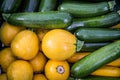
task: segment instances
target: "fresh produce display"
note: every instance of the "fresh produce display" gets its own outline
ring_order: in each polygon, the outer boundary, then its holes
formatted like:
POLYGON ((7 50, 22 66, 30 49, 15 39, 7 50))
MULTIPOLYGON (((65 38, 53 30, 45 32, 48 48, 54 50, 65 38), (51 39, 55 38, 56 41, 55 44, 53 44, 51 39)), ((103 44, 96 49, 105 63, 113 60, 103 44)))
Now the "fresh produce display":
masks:
POLYGON ((0 80, 120 80, 120 0, 63 0, 0 0, 0 80))

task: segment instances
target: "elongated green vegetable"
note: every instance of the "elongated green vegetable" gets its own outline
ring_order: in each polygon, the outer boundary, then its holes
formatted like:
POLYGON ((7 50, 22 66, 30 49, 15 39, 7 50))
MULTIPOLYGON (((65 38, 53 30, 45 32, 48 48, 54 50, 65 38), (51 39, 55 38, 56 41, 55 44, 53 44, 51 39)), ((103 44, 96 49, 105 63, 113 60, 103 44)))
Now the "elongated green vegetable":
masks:
POLYGON ((40 3, 38 11, 43 12, 47 11, 51 11, 55 10, 55 9, 57 5, 55 4, 57 4, 57 0, 41 0, 41 3, 40 3))
POLYGON ((40 0, 23 0, 21 7, 22 7, 21 10, 23 12, 37 12, 40 2, 40 0))
POLYGON ((112 11, 115 4, 115 1, 103 2, 104 1, 95 3, 91 2, 83 2, 77 1, 79 2, 66 2, 61 4, 58 8, 59 11, 65 11, 71 13, 73 17, 89 17, 100 16, 101 15, 109 12, 112 11))
POLYGON ((66 30, 71 31, 75 32, 73 31, 77 29, 81 27, 85 28, 83 27, 96 28, 105 28, 112 27, 112 26, 117 24, 120 23, 120 15, 116 12, 110 12, 110 13, 103 15, 95 17, 87 18, 80 18, 74 19, 72 24, 66 28, 66 30))
POLYGON ((103 42, 110 41, 119 40, 120 38, 120 29, 116 29, 104 28, 80 28, 75 31, 75 36, 80 40, 87 42, 103 42))
POLYGON ((120 57, 120 40, 119 40, 117 41, 116 41, 112 43, 97 50, 88 55, 77 62, 72 66, 71 71, 71 75, 74 77, 79 78, 88 76, 90 74, 99 68, 108 63, 120 57))
POLYGON ((49 11, 45 12, 31 12, 21 13, 7 14, 3 14, 4 19, 9 23, 13 25, 23 26, 33 28, 37 28, 48 29, 61 28, 65 28, 71 24, 72 18, 70 14, 66 12, 52 11, 47 12, 49 11))
POLYGON ((17 12, 18 8, 19 8, 22 1, 23 0, 4 0, 1 6, 0 11, 3 13, 12 13, 17 12))

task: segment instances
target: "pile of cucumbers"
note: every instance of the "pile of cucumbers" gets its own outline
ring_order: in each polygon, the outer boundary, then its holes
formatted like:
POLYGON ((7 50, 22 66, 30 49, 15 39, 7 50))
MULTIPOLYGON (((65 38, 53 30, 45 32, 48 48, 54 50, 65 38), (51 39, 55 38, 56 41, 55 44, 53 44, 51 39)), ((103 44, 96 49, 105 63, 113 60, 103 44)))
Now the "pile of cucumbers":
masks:
MULTIPOLYGON (((68 0, 0 0, 0 25, 2 25, 2 23, 6 21, 10 24, 18 26, 24 26, 28 28, 35 29, 40 29, 38 28, 45 29, 64 29, 70 32, 75 35, 78 40, 84 41, 84 45, 80 51, 91 51, 92 53, 81 60, 74 64, 73 65, 71 69, 71 74, 69 80, 91 80, 91 79, 87 78, 84 78, 97 69, 106 64, 120 57, 120 28, 111 28, 114 26, 118 24, 120 24, 120 1, 118 0, 68 0), (77 78, 81 78, 82 79, 77 79, 77 78)), ((105 80, 119 80, 119 78, 110 78, 104 77, 105 80)), ((93 76, 92 80, 93 80, 104 79, 99 77, 94 79, 94 77, 93 76)))

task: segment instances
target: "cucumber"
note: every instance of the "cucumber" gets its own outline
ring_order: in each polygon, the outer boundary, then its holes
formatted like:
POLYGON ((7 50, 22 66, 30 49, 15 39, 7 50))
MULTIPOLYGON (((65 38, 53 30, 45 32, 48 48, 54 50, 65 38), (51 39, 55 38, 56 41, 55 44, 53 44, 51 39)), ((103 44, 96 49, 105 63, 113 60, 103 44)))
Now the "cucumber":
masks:
POLYGON ((84 78, 77 78, 79 79, 72 77, 70 77, 66 80, 120 80, 120 78, 114 77, 109 77, 97 76, 88 76, 84 78))
POLYGON ((20 7, 23 7, 19 9, 21 9, 21 12, 37 12, 40 2, 40 0, 23 0, 22 2, 22 6, 20 7))
POLYGON ((118 40, 120 39, 120 29, 116 29, 104 28, 80 28, 75 31, 75 36, 80 40, 87 42, 104 42, 118 40))
POLYGON ((119 58, 120 56, 120 40, 113 42, 112 43, 101 48, 93 52, 80 60, 74 64, 72 65, 71 70, 71 74, 73 77, 80 78, 85 77, 89 75, 96 70, 108 63, 114 60, 119 58))
POLYGON ((17 12, 18 9, 22 1, 23 0, 4 0, 1 6, 0 11, 3 13, 13 13, 17 12))
POLYGON ((120 23, 120 15, 116 12, 109 12, 111 13, 107 13, 107 14, 95 17, 87 18, 80 18, 74 19, 71 25, 66 28, 66 30, 74 32, 74 30, 79 29, 77 28, 84 27, 82 28, 87 27, 94 28, 92 27, 97 28, 106 28, 111 27, 119 23, 120 23))
POLYGON ((86 52, 91 52, 96 50, 111 43, 112 42, 100 42, 98 43, 84 43, 84 44, 80 51, 84 52, 88 51, 86 52))
POLYGON ((51 11, 55 10, 57 2, 57 0, 41 0, 41 3, 40 3, 38 11, 40 12, 51 11))
POLYGON ((107 13, 114 10, 113 9, 113 8, 115 4, 115 1, 111 1, 107 2, 107 1, 102 2, 104 1, 95 3, 91 2, 82 2, 78 1, 80 2, 65 2, 60 5, 59 4, 58 10, 61 11, 69 12, 73 17, 92 17, 99 16, 103 14, 107 13))
POLYGON ((19 26, 23 26, 31 28, 35 28, 50 29, 61 28, 65 28, 71 24, 72 18, 70 14, 66 12, 54 11, 49 11, 45 12, 33 12, 35 13, 31 12, 21 13, 7 14, 3 14, 3 16, 4 20, 5 20, 9 23, 13 25, 19 26))

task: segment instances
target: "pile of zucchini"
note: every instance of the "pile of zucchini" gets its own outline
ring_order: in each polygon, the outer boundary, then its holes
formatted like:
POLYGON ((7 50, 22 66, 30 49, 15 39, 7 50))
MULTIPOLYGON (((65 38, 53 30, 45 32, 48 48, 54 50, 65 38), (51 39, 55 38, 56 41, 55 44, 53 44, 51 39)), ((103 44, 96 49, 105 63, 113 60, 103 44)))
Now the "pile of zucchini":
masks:
POLYGON ((47 29, 54 29, 59 28, 64 29, 70 32, 75 35, 77 39, 78 39, 85 42, 82 48, 79 52, 90 52, 92 53, 88 55, 71 66, 71 74, 69 80, 96 80, 101 79, 103 80, 103 78, 106 80, 119 80, 119 78, 107 77, 91 77, 85 78, 88 76, 93 72, 108 63, 119 58, 120 58, 120 28, 111 28, 116 25, 120 24, 120 1, 118 0, 67 0, 0 0, 0 25, 2 25, 2 23, 6 21, 10 24, 18 26, 24 26, 31 29, 40 29, 38 28, 47 29))

